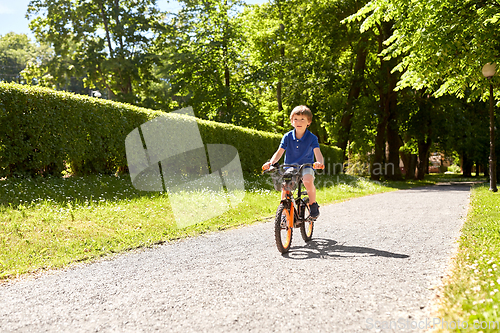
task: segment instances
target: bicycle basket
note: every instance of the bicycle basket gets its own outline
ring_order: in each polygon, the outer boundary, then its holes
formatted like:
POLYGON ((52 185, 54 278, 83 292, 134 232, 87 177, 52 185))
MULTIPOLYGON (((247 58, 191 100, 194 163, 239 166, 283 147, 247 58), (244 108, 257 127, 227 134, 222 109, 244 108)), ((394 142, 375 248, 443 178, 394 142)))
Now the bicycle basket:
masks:
POLYGON ((281 191, 282 177, 282 175, 277 171, 279 170, 275 170, 270 172, 270 175, 273 182, 274 187, 276 191, 281 191))
POLYGON ((298 185, 299 175, 297 170, 291 168, 282 173, 277 171, 271 173, 271 178, 272 178, 275 190, 280 191, 283 189, 287 191, 294 191, 298 185))

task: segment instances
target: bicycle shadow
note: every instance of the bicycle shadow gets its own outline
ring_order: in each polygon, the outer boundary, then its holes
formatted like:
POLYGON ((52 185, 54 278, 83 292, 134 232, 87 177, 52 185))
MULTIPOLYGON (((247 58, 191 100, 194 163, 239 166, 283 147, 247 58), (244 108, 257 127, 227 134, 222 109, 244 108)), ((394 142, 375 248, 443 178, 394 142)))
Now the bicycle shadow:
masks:
POLYGON ((410 257, 409 255, 390 252, 371 248, 354 246, 348 246, 341 244, 334 240, 317 238, 318 239, 313 239, 304 245, 292 247, 289 252, 282 256, 286 258, 299 260, 319 258, 341 258, 364 257, 384 257, 400 259, 405 259, 410 257))

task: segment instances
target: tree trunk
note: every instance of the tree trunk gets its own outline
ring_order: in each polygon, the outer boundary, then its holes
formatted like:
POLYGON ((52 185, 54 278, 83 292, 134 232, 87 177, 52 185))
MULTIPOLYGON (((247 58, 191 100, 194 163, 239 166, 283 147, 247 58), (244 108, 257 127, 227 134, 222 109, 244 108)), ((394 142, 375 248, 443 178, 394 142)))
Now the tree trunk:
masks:
POLYGON ((114 53, 112 47, 109 29, 108 20, 105 12, 104 9, 102 1, 100 1, 99 4, 99 6, 105 30, 106 37, 108 45, 108 49, 110 54, 110 57, 112 58, 114 57, 114 53))
POLYGON ((352 119, 354 116, 354 102, 359 98, 364 77, 364 72, 366 65, 366 59, 368 51, 366 47, 366 41, 367 37, 363 37, 359 43, 353 72, 353 76, 344 112, 342 117, 338 134, 339 139, 338 142, 338 146, 343 152, 343 159, 346 160, 346 150, 349 139, 350 131, 351 131, 352 119))
MULTIPOLYGON (((400 152, 400 157, 403 162, 404 167, 405 171, 405 178, 406 180, 415 179, 415 172, 417 164, 418 156, 419 155, 408 153, 406 153, 403 151, 400 152)), ((400 137, 400 145, 404 147, 404 142, 400 137)), ((406 139, 409 140, 410 136, 408 135, 406 139)))
POLYGON ((462 157, 462 167, 463 177, 472 177, 472 170, 474 163, 467 155, 465 152, 462 157))
MULTIPOLYGON (((281 115, 283 111, 282 100, 282 83, 280 78, 278 84, 277 82, 277 87, 276 91, 278 108, 278 114, 280 114, 281 115)), ((284 126, 284 118, 280 116, 279 119, 278 125, 280 126, 284 126)))
MULTIPOLYGON (((229 118, 232 110, 232 106, 230 84, 230 74, 228 60, 229 55, 228 48, 228 31, 227 20, 224 24, 222 51, 223 51, 223 58, 224 76, 225 88, 226 104, 225 113, 221 108, 219 113, 219 117, 222 122, 226 121, 229 122, 229 118)), ((227 6, 227 0, 225 0, 223 5, 227 6)))
POLYGON ((425 139, 427 140, 419 140, 418 143, 418 156, 417 169, 417 173, 415 178, 419 180, 423 180, 428 170, 429 164, 429 151, 432 143, 430 139, 425 139))
POLYGON ((377 127, 377 132, 375 140, 374 156, 371 164, 370 171, 370 179, 373 180, 379 181, 384 172, 385 145, 386 136, 387 118, 382 116, 377 127))
POLYGON ((226 100, 226 111, 222 118, 224 118, 224 116, 228 116, 231 112, 232 108, 231 94, 230 85, 230 75, 227 58, 228 54, 227 44, 225 42, 224 44, 224 76, 225 80, 226 100))
MULTIPOLYGON (((285 124, 285 117, 280 117, 283 111, 282 96, 282 87, 283 71, 280 65, 279 67, 278 72, 278 81, 276 89, 276 96, 277 100, 278 114, 280 115, 278 125, 283 127, 285 124)), ((280 24, 279 28, 282 35, 284 37, 285 28, 283 22, 283 14, 281 8, 281 4, 279 0, 276 1, 277 5, 279 14, 280 24)), ((280 47, 280 61, 284 60, 285 52, 285 48, 283 44, 280 47)))
POLYGON ((418 159, 418 155, 416 154, 409 154, 409 161, 407 169, 407 174, 406 172, 405 179, 408 180, 415 179, 416 177, 416 170, 418 159))
MULTIPOLYGON (((395 60, 386 61, 380 56, 380 80, 378 89, 380 98, 380 110, 379 123, 377 126, 377 134, 375 140, 375 153, 371 171, 371 180, 380 180, 380 177, 383 172, 388 179, 402 179, 401 171, 399 168, 399 154, 400 140, 398 132, 397 115, 397 94, 394 90, 398 79, 396 74, 390 72, 395 64, 395 60), (389 150, 389 163, 384 164, 386 140, 388 140, 389 150)), ((379 34, 377 38, 379 46, 379 54, 384 49, 383 43, 390 34, 392 30, 392 23, 386 22, 378 26, 379 34)))
POLYGON ((395 87, 395 81, 393 77, 392 79, 394 80, 392 85, 390 86, 391 90, 389 92, 389 111, 390 113, 387 125, 387 137, 389 157, 388 158, 388 162, 385 166, 385 174, 387 179, 392 180, 401 180, 403 179, 401 171, 399 167, 399 150, 401 146, 401 140, 399 136, 399 126, 396 118, 397 106, 397 93, 393 90, 395 87))

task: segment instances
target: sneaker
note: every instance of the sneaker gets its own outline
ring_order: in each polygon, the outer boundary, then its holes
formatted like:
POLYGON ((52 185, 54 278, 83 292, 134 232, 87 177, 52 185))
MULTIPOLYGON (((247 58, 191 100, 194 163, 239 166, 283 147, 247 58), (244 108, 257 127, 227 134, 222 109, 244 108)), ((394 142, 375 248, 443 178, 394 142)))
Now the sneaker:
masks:
POLYGON ((319 206, 316 201, 314 203, 310 205, 310 217, 314 219, 318 218, 320 214, 319 211, 319 206))

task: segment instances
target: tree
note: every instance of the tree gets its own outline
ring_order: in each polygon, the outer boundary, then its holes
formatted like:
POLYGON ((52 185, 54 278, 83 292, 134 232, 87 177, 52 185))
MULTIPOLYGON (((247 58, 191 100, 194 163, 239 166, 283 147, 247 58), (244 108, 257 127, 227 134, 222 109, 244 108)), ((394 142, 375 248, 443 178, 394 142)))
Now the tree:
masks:
POLYGON ((51 50, 45 45, 37 45, 30 40, 26 34, 18 34, 12 32, 0 37, 0 81, 23 83, 27 82, 21 73, 30 61, 37 61, 41 63, 46 61, 51 55, 51 50))
POLYGON ((341 24, 342 20, 359 9, 358 1, 333 1, 317 0, 311 1, 295 0, 282 2, 279 11, 285 23, 284 35, 283 39, 286 44, 284 55, 279 63, 286 75, 279 80, 283 83, 283 105, 291 107, 300 104, 306 104, 310 106, 316 116, 311 128, 323 143, 336 143, 345 151, 350 135, 352 117, 358 105, 357 101, 365 84, 364 79, 365 63, 368 52, 369 45, 367 36, 361 36, 359 30, 350 25, 341 24))
POLYGON ((483 169, 486 176, 489 170, 484 167, 488 164, 489 146, 489 133, 483 129, 488 127, 489 120, 488 115, 488 110, 486 103, 479 101, 467 102, 467 99, 454 99, 449 97, 445 97, 444 102, 447 108, 442 124, 452 128, 448 132, 437 140, 442 147, 447 151, 452 151, 457 152, 460 158, 462 165, 463 176, 467 177, 471 176, 473 166, 476 165, 476 174, 478 168, 483 169))
MULTIPOLYGON (((500 19, 499 6, 496 1, 487 1, 466 0, 458 2, 450 0, 428 0, 424 2, 397 0, 376 0, 370 2, 357 13, 349 18, 351 20, 362 20, 362 30, 365 31, 385 22, 394 21, 394 29, 392 35, 384 41, 387 47, 381 54, 387 59, 398 59, 393 71, 402 73, 395 90, 399 90, 409 87, 416 90, 426 89, 436 97, 448 94, 473 100, 486 95, 488 86, 481 74, 481 68, 485 63, 498 61, 500 46, 495 37, 498 29, 495 23, 500 19)), ((422 149, 427 147, 423 144, 422 149)))
POLYGON ((379 181, 382 170, 386 178, 399 181, 402 177, 399 167, 399 151, 401 141, 399 135, 399 125, 398 120, 399 116, 398 103, 398 94, 394 89, 398 80, 398 75, 390 71, 394 65, 394 59, 385 59, 380 55, 384 49, 384 42, 391 33, 393 28, 393 22, 383 22, 377 25, 376 24, 379 60, 380 65, 379 78, 377 85, 379 92, 379 122, 377 126, 377 132, 375 141, 373 167, 371 169, 371 179, 379 181), (388 163, 384 163, 386 141, 388 148, 388 163))
POLYGON ((241 21, 236 17, 242 5, 240 1, 229 0, 187 1, 182 1, 183 7, 178 14, 173 16, 168 24, 169 34, 163 36, 162 40, 158 44, 163 62, 159 69, 162 79, 166 81, 170 87, 173 95, 178 100, 180 105, 192 105, 196 114, 202 118, 248 126, 255 120, 256 113, 250 96, 246 91, 248 70, 248 66, 242 52, 244 40, 241 27, 241 21))
POLYGON ((481 68, 485 63, 494 61, 499 55, 500 45, 495 37, 498 29, 495 23, 500 19, 500 7, 496 1, 487 1, 466 0, 458 2, 451 0, 428 0, 424 2, 397 0, 375 0, 368 4, 357 13, 356 18, 364 17, 363 30, 379 22, 394 20, 395 24, 394 32, 386 42, 389 47, 383 52, 386 57, 402 56, 395 70, 403 72, 397 88, 411 87, 415 89, 430 88, 437 97, 446 93, 464 97, 475 98, 485 93, 485 81, 481 74, 481 68))
POLYGON ((283 99, 283 81, 287 78, 285 65, 285 27, 282 8, 287 6, 286 2, 279 0, 278 1, 247 7, 239 16, 242 23, 242 30, 244 42, 242 52, 247 58, 248 78, 253 84, 247 88, 254 97, 253 103, 259 110, 259 114, 265 121, 259 123, 260 129, 281 133, 289 127, 283 99))
POLYGON ((150 80, 153 80, 152 67, 158 57, 150 51, 150 46, 162 30, 161 19, 162 15, 156 7, 156 0, 102 0, 90 1, 50 0, 32 0, 28 7, 27 17, 33 17, 30 27, 39 41, 52 45, 56 55, 46 66, 42 66, 41 73, 51 75, 50 80, 46 80, 46 84, 66 84, 67 77, 83 77, 85 86, 107 91, 110 98, 131 103, 141 103, 141 93, 148 89, 150 80))

